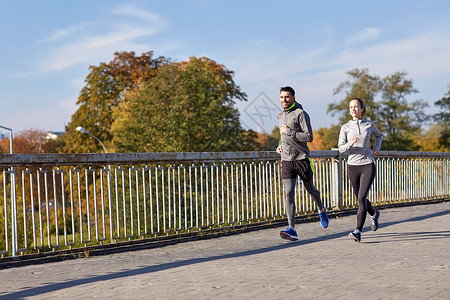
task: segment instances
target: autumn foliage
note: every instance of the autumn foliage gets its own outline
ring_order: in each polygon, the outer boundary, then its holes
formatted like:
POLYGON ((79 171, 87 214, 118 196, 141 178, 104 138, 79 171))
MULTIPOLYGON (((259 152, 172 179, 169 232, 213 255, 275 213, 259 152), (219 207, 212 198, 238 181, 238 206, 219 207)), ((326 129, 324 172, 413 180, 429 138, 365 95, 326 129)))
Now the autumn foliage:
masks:
MULTIPOLYGON (((52 139, 46 131, 38 129, 27 129, 19 132, 13 136, 13 153, 54 153, 58 152, 60 144, 59 140, 52 139)), ((0 153, 10 153, 10 138, 5 138, 2 140, 0 140, 0 153)))

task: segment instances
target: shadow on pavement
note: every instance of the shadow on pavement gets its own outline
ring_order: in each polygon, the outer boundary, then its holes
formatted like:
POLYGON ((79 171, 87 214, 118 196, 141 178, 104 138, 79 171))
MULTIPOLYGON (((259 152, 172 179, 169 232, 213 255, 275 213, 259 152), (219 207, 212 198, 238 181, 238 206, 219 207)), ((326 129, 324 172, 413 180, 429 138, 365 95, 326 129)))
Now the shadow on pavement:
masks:
MULTIPOLYGON (((143 267, 131 270, 122 271, 110 274, 95 276, 87 278, 73 280, 57 283, 53 283, 38 287, 34 287, 19 291, 0 295, 0 299, 15 299, 43 294, 90 283, 115 279, 131 276, 142 275, 169 269, 212 261, 247 256, 264 253, 300 246, 307 244, 315 243, 319 241, 330 240, 340 238, 347 235, 348 231, 336 233, 298 242, 288 242, 268 247, 208 257, 202 257, 160 264, 158 265, 143 267)), ((441 231, 437 232, 420 232, 379 234, 377 238, 386 238, 385 242, 377 240, 373 242, 365 241, 365 243, 370 243, 393 242, 392 237, 395 237, 395 242, 400 237, 404 239, 409 238, 413 239, 436 238, 450 238, 450 231, 441 231)), ((386 227, 401 223, 420 221, 450 214, 450 209, 401 221, 396 222, 383 223, 381 227, 386 227)))

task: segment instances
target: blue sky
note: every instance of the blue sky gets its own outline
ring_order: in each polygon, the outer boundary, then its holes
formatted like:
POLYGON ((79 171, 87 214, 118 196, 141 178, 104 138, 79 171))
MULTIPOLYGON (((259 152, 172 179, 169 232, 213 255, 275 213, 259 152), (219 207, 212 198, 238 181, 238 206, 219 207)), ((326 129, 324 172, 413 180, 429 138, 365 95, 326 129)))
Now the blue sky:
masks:
POLYGON ((234 80, 248 96, 248 102, 237 102, 243 126, 248 129, 270 132, 276 124, 276 113, 281 107, 278 100, 280 86, 291 85, 296 91, 298 100, 310 115, 313 128, 326 127, 337 123, 337 119, 326 113, 328 104, 342 99, 344 95, 332 95, 339 83, 348 79, 346 71, 355 68, 368 68, 371 74, 383 77, 398 71, 406 71, 420 93, 409 96, 409 100, 423 99, 430 104, 429 113, 436 112, 432 102, 444 97, 450 83, 450 0, 414 1, 384 1, 311 1, 189 0, 138 0, 134 1, 98 0, 39 0, 1 0, 0 29, 2 40, 0 54, 0 125, 12 128, 15 132, 31 128, 53 131, 62 131, 77 108, 76 101, 91 66, 112 60, 114 51, 134 51, 138 54, 152 50, 156 56, 164 56, 180 61, 187 60, 190 56, 210 58, 236 72, 234 80))

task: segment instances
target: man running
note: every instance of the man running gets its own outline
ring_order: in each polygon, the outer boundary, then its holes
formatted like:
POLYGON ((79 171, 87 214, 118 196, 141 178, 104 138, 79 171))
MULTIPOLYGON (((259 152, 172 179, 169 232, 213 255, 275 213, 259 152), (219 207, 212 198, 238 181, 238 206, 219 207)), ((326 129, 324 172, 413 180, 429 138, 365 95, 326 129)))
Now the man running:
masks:
POLYGON ((281 238, 293 241, 299 240, 295 227, 295 213, 296 209, 295 200, 295 188, 297 180, 297 176, 300 176, 307 191, 314 199, 317 205, 319 212, 319 216, 322 228, 328 228, 329 220, 321 200, 320 193, 315 187, 313 183, 313 172, 311 166, 312 163, 309 157, 310 152, 306 142, 312 142, 313 136, 309 115, 304 111, 302 106, 295 101, 295 92, 292 87, 288 86, 280 88, 280 100, 283 110, 277 115, 281 137, 281 140, 276 150, 281 155, 282 177, 282 181, 285 193, 285 202, 288 219, 288 228, 280 232, 281 238))

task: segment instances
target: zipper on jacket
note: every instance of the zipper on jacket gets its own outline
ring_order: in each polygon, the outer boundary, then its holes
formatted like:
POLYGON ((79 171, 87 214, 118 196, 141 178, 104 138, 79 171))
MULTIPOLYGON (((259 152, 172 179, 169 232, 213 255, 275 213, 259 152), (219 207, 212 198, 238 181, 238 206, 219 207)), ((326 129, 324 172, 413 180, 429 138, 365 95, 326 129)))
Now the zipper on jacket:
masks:
POLYGON ((359 119, 357 119, 357 123, 358 127, 359 135, 361 135, 360 124, 359 123, 359 119))

